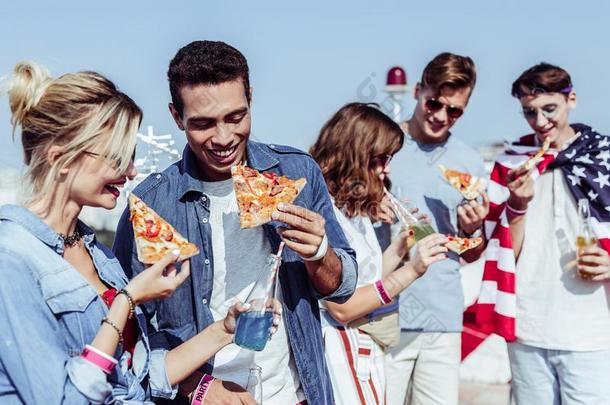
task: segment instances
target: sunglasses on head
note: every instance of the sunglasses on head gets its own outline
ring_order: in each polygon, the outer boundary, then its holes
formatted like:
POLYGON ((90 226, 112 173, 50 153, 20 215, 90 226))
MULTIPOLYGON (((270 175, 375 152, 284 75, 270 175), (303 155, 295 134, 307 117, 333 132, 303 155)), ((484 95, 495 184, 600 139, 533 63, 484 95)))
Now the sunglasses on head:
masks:
POLYGON ((439 111, 444 108, 445 108, 448 117, 453 120, 457 119, 462 116, 464 111, 463 108, 458 107, 451 105, 446 104, 439 101, 433 98, 429 98, 431 99, 426 100, 425 105, 427 111, 431 113, 435 113, 439 111))

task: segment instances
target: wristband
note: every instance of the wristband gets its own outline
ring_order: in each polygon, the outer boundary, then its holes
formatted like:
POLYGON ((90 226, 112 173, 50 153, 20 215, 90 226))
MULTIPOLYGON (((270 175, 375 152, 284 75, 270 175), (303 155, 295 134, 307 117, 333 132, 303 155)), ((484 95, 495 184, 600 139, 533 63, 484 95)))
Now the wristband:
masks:
POLYGON ((374 290, 377 297, 382 304, 383 305, 385 305, 385 301, 382 297, 376 285, 374 283, 374 290))
POLYGON ((321 243, 315 255, 314 256, 305 258, 306 257, 301 257, 303 260, 308 261, 316 261, 321 259, 326 255, 328 248, 328 239, 326 234, 325 234, 321 243))
POLYGON ((389 304, 392 300, 389 295, 385 289, 381 280, 377 280, 374 284, 379 297, 380 297, 381 301, 384 305, 389 304))
POLYGON ((507 201, 506 205, 506 209, 513 214, 519 216, 521 215, 525 215, 527 212, 527 208, 523 210, 518 210, 510 206, 507 201))
POLYGON ((191 400, 191 405, 201 405, 203 402, 210 387, 212 383, 215 379, 213 376, 207 374, 203 374, 203 376, 198 384, 197 388, 194 392, 192 402, 191 400))
POLYGON ((118 361, 112 357, 90 345, 86 345, 81 354, 80 357, 97 366, 102 369, 103 372, 107 374, 111 374, 118 361))

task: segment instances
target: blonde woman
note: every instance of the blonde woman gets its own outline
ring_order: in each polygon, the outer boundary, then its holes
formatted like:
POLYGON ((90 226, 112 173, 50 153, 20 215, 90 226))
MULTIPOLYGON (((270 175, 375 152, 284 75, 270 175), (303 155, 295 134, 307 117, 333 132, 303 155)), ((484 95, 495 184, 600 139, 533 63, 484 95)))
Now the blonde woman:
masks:
POLYGON ((344 106, 326 123, 310 152, 321 168, 335 205, 335 213, 351 246, 356 252, 359 269, 358 286, 353 296, 343 304, 324 302, 322 314, 326 322, 323 329, 325 344, 326 359, 331 377, 336 405, 369 404, 385 404, 384 352, 374 337, 350 324, 355 321, 359 324, 368 324, 368 314, 388 303, 422 275, 430 264, 446 259, 447 249, 442 245, 448 241, 444 235, 435 234, 422 239, 418 244, 417 252, 411 260, 404 263, 403 259, 407 254, 407 232, 402 232, 383 253, 380 247, 372 223, 382 217, 387 217, 384 199, 384 182, 388 181, 390 159, 402 146, 404 136, 400 127, 374 105, 358 103, 352 103, 344 106))
POLYGON ((26 61, 15 67, 9 90, 12 124, 20 129, 31 196, 25 206, 7 205, 0 209, 0 403, 35 404, 142 403, 154 397, 169 398, 175 396, 177 383, 187 377, 218 350, 232 341, 236 314, 245 308, 234 306, 225 319, 217 322, 172 351, 150 350, 146 320, 137 304, 170 296, 189 275, 189 262, 184 262, 176 269, 177 254, 170 254, 129 282, 111 252, 97 241, 92 230, 77 219, 83 206, 114 208, 122 186, 136 175, 133 163, 137 131, 142 115, 140 108, 105 77, 93 72, 69 73, 53 80, 42 66, 26 61))

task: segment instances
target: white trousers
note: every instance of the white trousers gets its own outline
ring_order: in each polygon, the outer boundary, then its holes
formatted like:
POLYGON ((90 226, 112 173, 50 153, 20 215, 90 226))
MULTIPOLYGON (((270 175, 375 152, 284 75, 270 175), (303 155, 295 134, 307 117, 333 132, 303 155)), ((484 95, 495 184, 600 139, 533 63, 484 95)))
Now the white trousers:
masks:
POLYGON ((386 384, 387 405, 457 405, 459 394, 459 371, 461 358, 461 333, 442 333, 408 332, 403 331, 398 345, 390 349, 386 355, 386 384))

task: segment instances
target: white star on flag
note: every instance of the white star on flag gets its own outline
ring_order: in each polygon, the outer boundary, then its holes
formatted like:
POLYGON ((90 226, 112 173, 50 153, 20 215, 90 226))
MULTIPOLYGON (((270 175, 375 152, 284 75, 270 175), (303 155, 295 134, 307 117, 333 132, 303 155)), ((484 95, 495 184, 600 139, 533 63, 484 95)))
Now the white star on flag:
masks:
POLYGON ((601 173, 601 170, 598 174, 597 178, 593 179, 593 181, 599 183, 600 187, 600 189, 602 189, 606 186, 610 186, 610 182, 608 181, 610 177, 610 175, 606 174, 605 175, 601 173))
POLYGON ((592 164, 594 163, 590 158, 590 154, 588 153, 576 159, 577 162, 580 162, 588 164, 592 164))
POLYGON ((588 194, 588 196, 592 201, 597 199, 598 195, 597 193, 596 193, 592 190, 590 190, 588 194))
POLYGON ((606 169, 610 171, 610 163, 607 161, 602 161, 600 164, 600 165, 605 167, 606 169))
POLYGON ((606 206, 605 209, 606 211, 610 212, 610 206, 606 206))
POLYGON ((573 152, 571 152, 566 154, 566 156, 568 159, 572 159, 575 155, 576 154, 576 150, 575 149, 571 151, 573 152))
POLYGON ((581 177, 586 178, 585 172, 585 168, 583 167, 574 166, 572 172, 575 175, 581 177))
POLYGON ((571 185, 573 186, 577 185, 580 186, 581 184, 581 180, 578 176, 572 175, 567 175, 568 179, 571 181, 571 185))
POLYGON ((610 159, 610 151, 608 150, 603 150, 602 152, 598 153, 595 157, 600 160, 602 161, 606 161, 610 159))
POLYGON ((610 140, 609 142, 607 135, 605 138, 600 141, 598 146, 600 149, 605 147, 610 146, 610 140))

